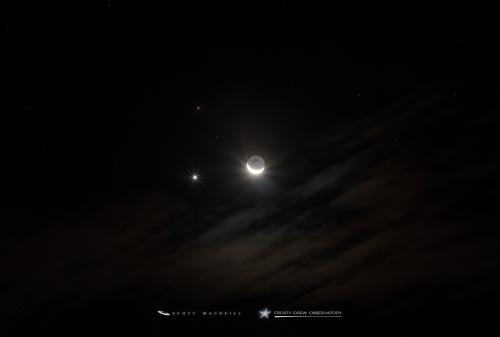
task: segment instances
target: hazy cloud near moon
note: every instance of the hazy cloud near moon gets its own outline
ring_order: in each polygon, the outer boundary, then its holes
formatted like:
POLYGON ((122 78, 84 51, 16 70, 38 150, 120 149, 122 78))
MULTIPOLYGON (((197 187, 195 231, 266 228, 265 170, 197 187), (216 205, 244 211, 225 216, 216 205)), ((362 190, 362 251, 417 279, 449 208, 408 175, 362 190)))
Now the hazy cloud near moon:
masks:
POLYGON ((438 135, 442 133, 436 124, 450 134, 461 132, 466 124, 448 123, 450 118, 439 99, 429 99, 424 107, 409 98, 377 118, 353 125, 340 135, 324 137, 306 160, 324 160, 323 168, 287 190, 274 202, 244 206, 230 205, 208 210, 194 209, 187 200, 181 202, 160 193, 150 195, 126 205, 121 204, 96 212, 87 219, 79 220, 77 215, 37 235, 22 237, 6 248, 24 262, 11 265, 3 260, 4 270, 2 312, 11 315, 11 308, 22 303, 25 307, 51 305, 56 297, 71 309, 90 305, 110 293, 116 293, 135 301, 134 293, 149 293, 146 303, 236 303, 243 300, 252 303, 264 299, 270 304, 319 304, 347 303, 360 308, 371 307, 392 299, 401 294, 418 302, 419 295, 433 289, 454 289, 454 297, 473 297, 494 288, 488 277, 499 273, 496 246, 499 238, 488 229, 494 225, 469 215, 478 212, 493 212, 493 205, 476 205, 471 194, 483 168, 490 167, 487 157, 474 170, 457 164, 456 155, 440 156, 443 146, 463 158, 473 155, 474 147, 468 146, 461 150, 438 135), (451 205, 463 204, 463 214, 451 213, 451 205), (21 283, 18 275, 26 275, 21 283))

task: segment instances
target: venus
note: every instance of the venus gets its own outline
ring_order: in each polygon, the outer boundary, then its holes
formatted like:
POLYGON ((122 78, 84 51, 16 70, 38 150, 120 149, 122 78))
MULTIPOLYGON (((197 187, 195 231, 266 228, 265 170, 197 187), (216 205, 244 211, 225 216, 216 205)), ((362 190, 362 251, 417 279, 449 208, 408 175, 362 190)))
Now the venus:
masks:
POLYGON ((252 156, 248 161, 246 166, 247 166, 248 171, 253 175, 259 175, 264 171, 265 167, 265 163, 261 156, 252 156))

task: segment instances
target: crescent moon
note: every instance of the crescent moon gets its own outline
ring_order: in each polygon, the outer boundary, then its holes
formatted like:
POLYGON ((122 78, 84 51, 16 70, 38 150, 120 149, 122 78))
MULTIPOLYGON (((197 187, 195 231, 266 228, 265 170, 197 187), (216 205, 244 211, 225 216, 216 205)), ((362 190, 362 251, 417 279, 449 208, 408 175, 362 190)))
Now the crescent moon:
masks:
POLYGON ((170 316, 170 313, 164 311, 158 310, 158 313, 165 316, 170 316))
POLYGON ((248 171, 252 174, 257 175, 261 174, 264 170, 264 168, 258 169, 259 170, 252 168, 247 162, 247 166, 246 164, 248 171))

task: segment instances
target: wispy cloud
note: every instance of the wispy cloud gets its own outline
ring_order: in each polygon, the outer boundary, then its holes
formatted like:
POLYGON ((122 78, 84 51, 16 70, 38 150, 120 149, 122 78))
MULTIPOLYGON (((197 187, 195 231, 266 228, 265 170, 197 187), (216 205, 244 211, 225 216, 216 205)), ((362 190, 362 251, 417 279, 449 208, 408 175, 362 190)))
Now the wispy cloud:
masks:
MULTIPOLYGON (((361 306, 378 304, 397 294, 427 288, 454 287, 467 296, 467 284, 483 284, 488 275, 498 273, 497 232, 491 231, 488 223, 475 223, 473 219, 456 217, 456 204, 467 200, 468 184, 476 184, 483 169, 491 174, 493 165, 485 159, 470 166, 455 165, 445 171, 437 169, 453 159, 444 154, 440 158, 431 148, 440 140, 428 132, 436 122, 446 127, 446 118, 427 117, 439 110, 439 100, 424 100, 424 105, 407 100, 383 116, 355 125, 338 135, 322 139, 321 147, 311 151, 311 160, 322 161, 322 165, 296 185, 287 187, 279 197, 268 202, 245 206, 229 204, 220 209, 199 209, 159 194, 131 205, 118 205, 78 222, 73 217, 60 225, 5 246, 18 263, 12 264, 4 261, 3 310, 7 312, 20 303, 35 305, 51 303, 55 298, 71 298, 73 305, 84 305, 107 294, 130 288, 150 294, 163 303, 223 303, 265 298, 278 303, 313 304, 357 303, 361 306)), ((478 199, 486 188, 473 189, 478 199)))

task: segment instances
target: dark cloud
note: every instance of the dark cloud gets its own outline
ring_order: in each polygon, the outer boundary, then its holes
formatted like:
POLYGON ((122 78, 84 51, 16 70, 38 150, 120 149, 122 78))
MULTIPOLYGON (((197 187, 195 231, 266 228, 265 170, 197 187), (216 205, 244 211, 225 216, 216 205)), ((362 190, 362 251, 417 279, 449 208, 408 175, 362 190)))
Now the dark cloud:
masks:
POLYGON ((406 98, 377 114, 350 125, 336 134, 318 135, 317 143, 308 150, 306 161, 316 164, 302 169, 311 171, 293 186, 279 187, 273 199, 264 202, 252 197, 232 203, 230 195, 220 207, 204 208, 158 193, 136 200, 100 209, 83 218, 78 214, 67 216, 59 223, 30 235, 12 236, 2 245, 9 253, 3 260, 2 313, 10 317, 19 317, 18 308, 34 313, 59 305, 74 310, 93 306, 104 298, 138 301, 146 306, 181 304, 194 306, 243 303, 294 306, 344 306, 359 314, 381 307, 379 314, 422 308, 424 299, 442 303, 459 303, 464 299, 480 299, 496 292, 495 281, 499 275, 497 246, 499 234, 492 216, 497 211, 489 200, 498 186, 495 160, 487 155, 476 158, 478 141, 467 137, 469 129, 490 131, 488 117, 471 126, 457 109, 447 106, 447 97, 415 97, 406 98), (437 289, 446 295, 447 299, 432 297, 437 289), (474 166, 467 163, 474 156, 474 166))

